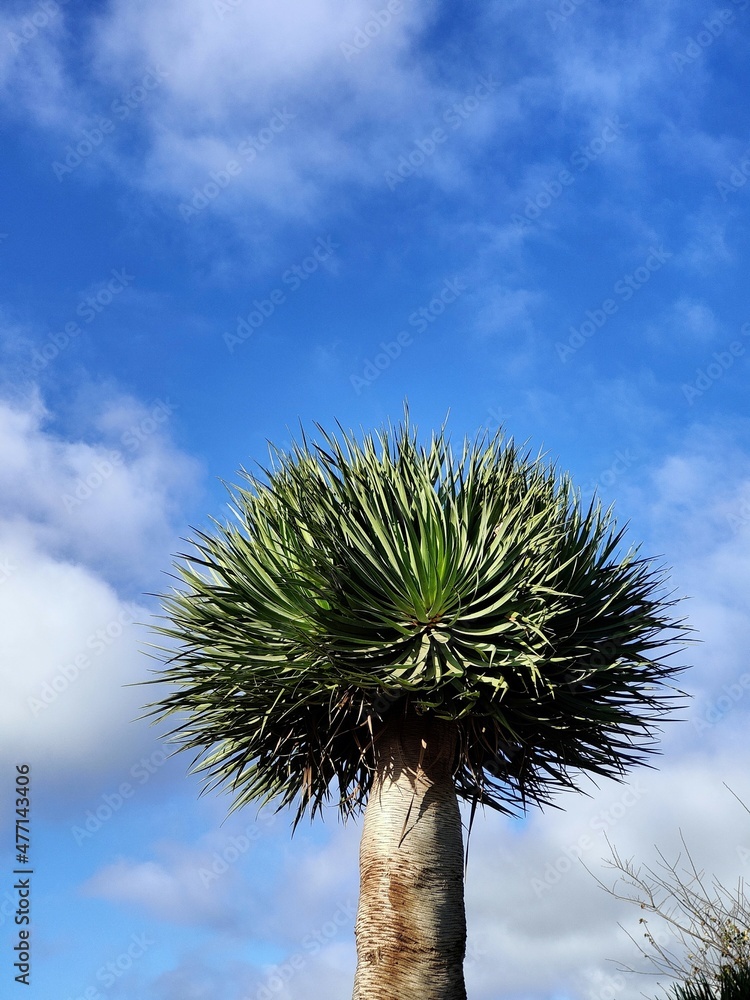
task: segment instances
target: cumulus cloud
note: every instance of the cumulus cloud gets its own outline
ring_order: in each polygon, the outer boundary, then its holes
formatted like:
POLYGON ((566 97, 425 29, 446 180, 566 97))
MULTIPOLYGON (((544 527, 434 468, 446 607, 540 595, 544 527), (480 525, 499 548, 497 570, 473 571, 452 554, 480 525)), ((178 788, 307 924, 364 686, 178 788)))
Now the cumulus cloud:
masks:
MULTIPOLYGON (((688 427, 682 439, 634 489, 632 497, 651 532, 659 536, 661 546, 671 554, 669 559, 679 573, 683 585, 694 595, 720 600, 726 608, 743 608, 750 572, 750 520, 747 501, 750 494, 750 457, 741 442, 741 427, 697 422, 688 427)), ((721 393, 721 383, 716 383, 708 391, 721 393)))
POLYGON ((219 994, 227 1000, 267 1000, 272 997, 276 1000, 329 1000, 331 996, 343 997, 351 993, 354 971, 351 947, 341 944, 331 944, 315 955, 294 954, 295 965, 285 959, 270 963, 229 960, 223 955, 219 957, 210 953, 182 955, 174 967, 156 977, 153 987, 155 1000, 211 1000, 219 994))
POLYGON ((53 431, 54 424, 37 392, 24 402, 0 404, 0 444, 4 457, 0 478, 4 523, 22 533, 26 529, 50 554, 133 581, 152 580, 155 572, 164 567, 164 559, 174 535, 171 520, 176 497, 195 483, 198 465, 169 444, 168 425, 178 406, 166 398, 146 404, 124 396, 109 400, 94 417, 88 440, 66 440, 53 431))
POLYGON ((617 977, 615 993, 624 1000, 636 1000, 649 982, 635 975, 617 975, 618 965, 646 969, 626 931, 642 941, 638 920, 643 913, 635 906, 612 898, 597 883, 597 878, 611 888, 617 877, 605 861, 612 856, 607 839, 623 858, 633 858, 639 866, 658 864, 657 846, 672 863, 684 852, 680 837, 681 830, 697 865, 732 889, 744 868, 742 846, 748 844, 746 815, 721 783, 724 779, 747 803, 750 789, 744 768, 731 751, 713 757, 697 753, 678 759, 662 759, 657 771, 640 770, 624 786, 608 782, 591 798, 567 795, 560 800, 566 811, 533 812, 523 825, 495 816, 477 816, 472 835, 467 884, 467 910, 470 943, 467 981, 471 995, 490 1000, 501 987, 505 996, 549 995, 567 992, 596 1000, 617 977))
POLYGON ((207 198, 213 214, 234 216, 238 204, 254 204, 275 215, 313 217, 325 207, 323 199, 334 183, 381 183, 383 171, 435 111, 449 90, 432 82, 417 60, 408 58, 411 39, 426 15, 409 4, 356 56, 347 60, 340 46, 372 17, 367 4, 287 2, 285 13, 262 11, 255 5, 243 2, 227 18, 218 17, 211 7, 196 0, 187 7, 173 2, 149 12, 145 23, 125 4, 117 4, 101 28, 96 42, 107 74, 117 73, 120 82, 142 64, 164 65, 167 76, 148 122, 150 148, 138 181, 152 192, 178 199, 182 218, 191 222, 190 206, 202 210, 207 198), (219 177, 220 193, 204 190, 233 161, 232 181, 219 177))
POLYGON ((0 608, 4 623, 2 641, 2 683, 4 696, 0 710, 0 753, 5 762, 30 756, 61 777, 80 768, 99 768, 117 759, 131 739, 124 719, 136 715, 137 697, 122 690, 122 684, 141 676, 135 622, 149 617, 145 608, 133 602, 124 602, 105 581, 82 566, 53 558, 34 544, 29 532, 15 526, 1 530, 0 543, 9 572, 0 589, 0 608))
POLYGON ((24 758, 40 764, 39 780, 64 795, 74 774, 76 794, 90 794, 91 783, 110 768, 132 761, 136 746, 144 742, 144 729, 131 724, 144 700, 142 690, 122 686, 147 676, 143 631, 135 624, 149 621, 151 612, 140 589, 165 567, 175 540, 174 511, 196 486, 197 465, 171 445, 165 428, 166 412, 125 397, 112 400, 96 416, 88 430, 92 440, 71 440, 52 430, 52 418, 37 392, 24 400, 0 400, 0 564, 0 614, 4 622, 1 639, 0 678, 5 695, 0 706, 0 759, 9 764, 24 758))
POLYGON ((352 930, 358 887, 357 847, 359 834, 355 827, 339 828, 332 809, 327 827, 318 827, 314 835, 299 834, 291 840, 291 813, 285 811, 278 813, 271 808, 244 808, 227 819, 220 813, 227 801, 216 797, 203 810, 203 819, 221 817, 217 825, 198 833, 191 843, 166 839, 154 844, 144 857, 121 857, 99 869, 83 886, 83 894, 134 905, 141 911, 171 923, 213 927, 230 935, 251 932, 255 941, 270 943, 277 952, 304 948, 317 952, 330 941, 347 937, 352 930), (280 858, 277 845, 281 837, 292 842, 280 858), (289 912, 288 899, 295 898, 295 909, 289 912))
MULTIPOLYGON (((200 871, 210 871, 212 862, 209 854, 173 848, 162 861, 134 861, 121 859, 97 872, 83 887, 84 894, 132 905, 140 912, 179 924, 198 924, 226 929, 238 919, 238 899, 228 903, 229 884, 225 883, 207 884, 200 871)), ((245 918, 249 918, 253 908, 252 896, 245 898, 245 918)))

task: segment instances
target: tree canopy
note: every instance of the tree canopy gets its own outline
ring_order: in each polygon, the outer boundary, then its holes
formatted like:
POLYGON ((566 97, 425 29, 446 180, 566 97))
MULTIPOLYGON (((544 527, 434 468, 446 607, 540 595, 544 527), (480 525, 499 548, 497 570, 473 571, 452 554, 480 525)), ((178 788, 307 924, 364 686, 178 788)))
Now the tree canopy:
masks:
POLYGON ((176 686, 149 710, 160 718, 177 714, 171 736, 196 754, 193 767, 205 775, 207 787, 225 785, 238 806, 253 800, 297 803, 297 819, 333 798, 344 818, 364 806, 372 783, 372 746, 382 720, 402 703, 454 723, 458 734, 454 776, 459 796, 506 812, 548 798, 560 786, 573 787, 577 771, 617 777, 653 752, 654 725, 675 705, 673 646, 688 631, 671 611, 676 602, 664 590, 665 570, 633 549, 622 552, 623 531, 595 499, 585 503, 568 476, 498 433, 466 442, 455 455, 444 429, 422 446, 407 414, 401 425, 360 437, 340 429, 311 443, 305 434, 286 453, 272 449, 271 467, 254 474, 241 469, 241 484, 230 488, 234 520, 194 534, 193 551, 179 558, 179 586, 163 597, 167 623, 157 630, 179 644, 153 682, 176 686))

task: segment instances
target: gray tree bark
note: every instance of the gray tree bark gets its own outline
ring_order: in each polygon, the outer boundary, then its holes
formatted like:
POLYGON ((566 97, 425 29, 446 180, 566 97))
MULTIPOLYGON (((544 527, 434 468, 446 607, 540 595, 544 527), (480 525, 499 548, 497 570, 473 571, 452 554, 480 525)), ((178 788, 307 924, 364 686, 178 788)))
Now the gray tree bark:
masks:
POLYGON ((466 1000, 463 970, 466 940, 461 819, 451 773, 457 739, 454 728, 447 722, 420 717, 411 711, 388 722, 375 742, 376 774, 366 809, 360 851, 360 896, 355 928, 358 959, 353 1000, 466 1000))

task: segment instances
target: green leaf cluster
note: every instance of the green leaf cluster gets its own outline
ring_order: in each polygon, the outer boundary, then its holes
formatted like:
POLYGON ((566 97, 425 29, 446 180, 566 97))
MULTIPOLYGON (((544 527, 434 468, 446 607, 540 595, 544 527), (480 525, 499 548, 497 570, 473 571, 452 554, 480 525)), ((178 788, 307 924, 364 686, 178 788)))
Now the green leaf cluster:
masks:
POLYGON ((598 503, 584 505, 568 477, 498 435, 465 443, 456 456, 443 429, 423 447, 407 414, 402 425, 358 438, 340 429, 311 444, 305 436, 286 453, 272 451, 272 466, 257 477, 243 470, 241 485, 231 488, 234 520, 195 535, 194 550, 178 563, 181 585, 163 599, 168 623, 158 631, 180 644, 154 682, 176 686, 150 709, 158 718, 178 714, 172 737, 197 753, 193 766, 206 773, 208 786, 227 785, 237 806, 252 800, 297 803, 297 819, 309 808, 313 815, 332 795, 344 817, 364 805, 373 780, 373 742, 389 714, 411 708, 454 722, 458 735, 454 778, 459 796, 508 812, 529 799, 543 803, 578 770, 617 776, 651 752, 654 722, 674 703, 668 648, 687 631, 669 612, 674 603, 662 591, 664 572, 633 551, 621 554, 622 532, 598 503))
POLYGON ((736 965, 724 965, 717 974, 715 983, 702 974, 698 975, 693 979, 673 987, 672 992, 674 1000, 750 1000, 750 964, 744 963, 736 965))

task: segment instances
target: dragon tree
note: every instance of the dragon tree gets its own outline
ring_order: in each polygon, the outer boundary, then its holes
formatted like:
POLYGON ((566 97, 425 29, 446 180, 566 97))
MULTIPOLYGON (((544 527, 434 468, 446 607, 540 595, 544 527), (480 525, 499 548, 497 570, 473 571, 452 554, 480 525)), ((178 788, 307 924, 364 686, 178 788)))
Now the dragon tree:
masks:
POLYGON ((175 718, 170 735, 180 749, 190 749, 207 788, 222 787, 232 794, 232 809, 256 801, 295 808, 294 824, 333 803, 344 820, 365 810, 360 855, 360 896, 355 928, 357 959, 354 1000, 459 1000, 466 997, 463 973, 466 934, 462 824, 458 801, 510 813, 550 801, 559 789, 575 789, 581 775, 620 778, 655 752, 658 724, 675 706, 673 657, 689 629, 674 616, 664 568, 623 544, 623 531, 595 499, 585 503, 567 476, 497 432, 452 449, 445 427, 422 445, 407 413, 402 424, 371 434, 320 430, 318 442, 302 437, 285 452, 272 449, 269 469, 240 473, 240 485, 230 488, 232 519, 195 533, 191 552, 178 558, 179 586, 163 597, 166 622, 157 631, 171 640, 153 683, 170 685, 148 709, 156 719, 175 718))

